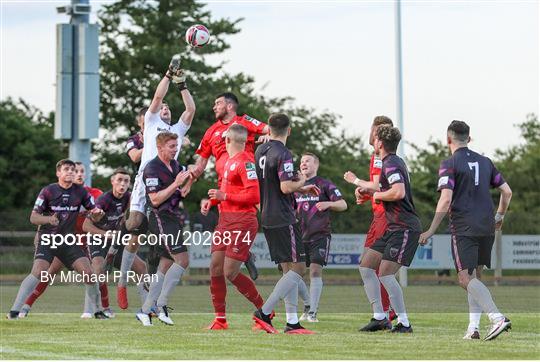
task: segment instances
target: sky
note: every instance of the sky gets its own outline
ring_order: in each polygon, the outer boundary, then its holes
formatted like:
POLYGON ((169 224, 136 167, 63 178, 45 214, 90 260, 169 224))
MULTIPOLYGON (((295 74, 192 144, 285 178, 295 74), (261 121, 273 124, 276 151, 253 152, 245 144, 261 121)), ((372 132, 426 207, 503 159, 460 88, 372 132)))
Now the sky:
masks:
MULTIPOLYGON (((516 124, 525 120, 527 113, 539 113, 539 9, 537 1, 402 1, 402 35, 404 140, 424 147, 429 138, 444 141, 446 128, 453 119, 465 120, 471 127, 471 148, 492 157, 495 149, 507 147, 521 142, 516 124)), ((258 91, 270 97, 293 96, 298 104, 341 115, 340 125, 352 134, 366 136, 374 116, 384 114, 396 119, 396 90, 394 4, 389 1, 257 1, 214 1, 206 5, 215 18, 243 19, 240 33, 227 38, 231 48, 223 54, 209 58, 209 62, 226 61, 225 70, 232 73, 241 72, 254 76, 258 91)), ((55 7, 69 3, 65 1, 15 1, 1 0, 0 98, 19 97, 45 111, 55 110, 55 24, 69 21, 68 16, 56 14, 55 7)), ((94 11, 93 21, 100 2, 90 1, 94 11)))

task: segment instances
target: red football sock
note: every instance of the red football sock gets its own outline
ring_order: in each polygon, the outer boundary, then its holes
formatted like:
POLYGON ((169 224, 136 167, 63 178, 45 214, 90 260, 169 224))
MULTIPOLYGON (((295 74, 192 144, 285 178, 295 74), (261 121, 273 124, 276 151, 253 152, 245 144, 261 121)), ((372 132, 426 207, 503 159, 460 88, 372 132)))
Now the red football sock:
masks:
MULTIPOLYGON (((380 283, 381 291, 381 300, 384 312, 388 312, 390 308, 390 302, 388 293, 382 283, 380 283)), ((377 275, 379 275, 379 271, 377 268, 377 275)))
POLYGON ((225 319, 226 303, 226 296, 227 290, 226 283, 224 275, 219 276, 211 276, 210 291, 211 295, 216 317, 218 318, 225 319))
POLYGON ((248 277, 241 273, 239 273, 234 280, 230 281, 235 285, 239 292, 245 296, 250 302, 252 302, 257 309, 260 309, 264 303, 264 302, 257 289, 253 281, 248 277))
POLYGON ((28 296, 24 304, 29 304, 27 305, 32 306, 36 300, 40 297, 47 288, 49 283, 45 282, 40 282, 36 287, 32 293, 28 296))
POLYGON ((101 292, 101 297, 102 307, 106 309, 106 308, 110 308, 109 307, 108 288, 106 283, 101 283, 99 286, 100 294, 101 292))

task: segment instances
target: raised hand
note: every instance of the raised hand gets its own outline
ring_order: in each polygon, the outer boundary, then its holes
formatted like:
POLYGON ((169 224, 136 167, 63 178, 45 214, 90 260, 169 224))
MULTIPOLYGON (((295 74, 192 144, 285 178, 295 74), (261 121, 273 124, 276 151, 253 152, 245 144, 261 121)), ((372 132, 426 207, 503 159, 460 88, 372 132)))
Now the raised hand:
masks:
POLYGON ((174 73, 172 73, 171 77, 171 81, 177 86, 180 91, 187 89, 186 82, 186 75, 184 70, 183 69, 179 69, 174 73))
POLYGON ((180 54, 175 54, 172 58, 170 63, 168 67, 167 73, 169 77, 171 77, 179 71, 177 70, 180 70, 181 57, 180 54))

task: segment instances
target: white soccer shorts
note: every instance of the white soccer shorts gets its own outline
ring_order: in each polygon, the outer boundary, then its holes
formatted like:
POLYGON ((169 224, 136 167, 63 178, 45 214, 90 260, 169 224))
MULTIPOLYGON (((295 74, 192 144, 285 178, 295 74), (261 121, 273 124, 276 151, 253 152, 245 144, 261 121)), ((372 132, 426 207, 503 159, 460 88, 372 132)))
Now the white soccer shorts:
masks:
POLYGON ((144 214, 146 213, 146 193, 145 186, 143 180, 142 173, 138 173, 136 177, 134 182, 133 191, 131 195, 130 207, 130 211, 136 211, 140 212, 144 214))

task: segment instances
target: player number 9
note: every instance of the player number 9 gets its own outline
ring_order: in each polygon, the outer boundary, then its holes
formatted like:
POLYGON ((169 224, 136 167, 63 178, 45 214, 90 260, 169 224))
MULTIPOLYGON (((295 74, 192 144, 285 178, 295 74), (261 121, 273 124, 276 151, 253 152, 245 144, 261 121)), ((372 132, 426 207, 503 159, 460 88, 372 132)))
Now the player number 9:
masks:
POLYGON ((265 170, 266 156, 262 156, 259 160, 259 167, 261 168, 262 172, 262 178, 265 178, 265 170))

